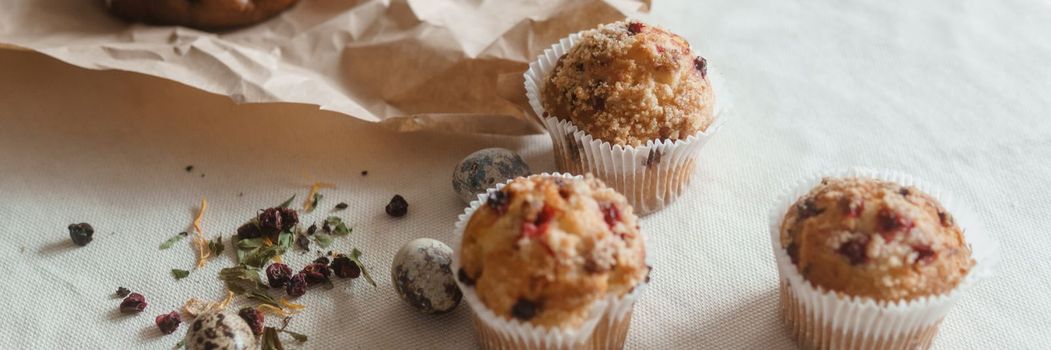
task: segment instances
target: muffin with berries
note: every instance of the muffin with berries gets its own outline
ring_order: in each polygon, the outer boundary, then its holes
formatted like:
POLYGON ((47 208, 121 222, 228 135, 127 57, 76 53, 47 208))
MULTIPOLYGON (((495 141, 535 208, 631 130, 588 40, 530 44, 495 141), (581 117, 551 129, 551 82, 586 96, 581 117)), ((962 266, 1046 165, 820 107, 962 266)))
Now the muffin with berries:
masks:
POLYGON ((495 344, 515 344, 513 348, 582 347, 621 348, 624 343, 637 288, 646 282, 649 271, 645 258, 644 241, 631 206, 625 198, 596 179, 555 175, 536 175, 531 177, 514 179, 500 189, 490 191, 484 202, 475 203, 474 210, 469 209, 458 226, 462 231, 461 241, 454 257, 459 284, 473 312, 483 346, 491 348, 495 344), (561 333, 563 344, 527 344, 531 332, 561 333))
POLYGON ((628 196, 628 200, 643 214, 658 210, 673 201, 689 180, 699 146, 712 130, 717 118, 714 89, 709 79, 707 59, 695 54, 685 39, 665 29, 633 20, 604 25, 572 36, 545 53, 526 75, 531 103, 555 142, 557 162, 560 170, 572 173, 593 173, 628 196), (615 160, 625 158, 632 160, 618 165, 615 160), (594 156, 610 152, 612 157, 594 156))
POLYGON ((782 280, 782 293, 785 319, 801 346, 820 349, 843 341, 856 345, 851 348, 865 348, 878 345, 893 348, 928 348, 944 313, 930 312, 930 302, 952 293, 968 275, 975 263, 970 246, 952 216, 936 199, 917 188, 875 178, 826 178, 798 199, 788 208, 779 225, 778 240, 788 260, 781 270, 801 279, 793 287, 791 279, 782 280), (856 324, 861 317, 836 319, 815 311, 807 292, 799 291, 808 286, 815 295, 822 295, 843 310, 871 303, 884 311, 876 313, 867 325, 856 324), (827 330, 821 332, 805 331, 814 328, 827 330))

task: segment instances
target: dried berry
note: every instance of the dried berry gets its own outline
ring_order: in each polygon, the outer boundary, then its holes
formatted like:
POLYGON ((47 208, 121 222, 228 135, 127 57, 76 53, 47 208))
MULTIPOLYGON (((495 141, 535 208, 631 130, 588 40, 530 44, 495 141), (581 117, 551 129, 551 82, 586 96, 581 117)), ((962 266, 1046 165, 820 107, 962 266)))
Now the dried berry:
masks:
POLYGON ((936 257, 936 253, 930 245, 915 245, 911 247, 917 254, 916 262, 927 264, 931 263, 936 257))
POLYGON ((339 202, 335 207, 335 209, 340 210, 342 210, 348 208, 349 206, 348 204, 344 202, 339 202))
POLYGON ((276 288, 285 286, 289 281, 292 276, 292 270, 287 265, 280 263, 274 263, 267 267, 266 273, 270 288, 276 288))
POLYGON ((194 168, 194 166, 193 165, 189 165, 185 167, 185 171, 187 172, 191 172, 194 168))
POLYGON ((511 315, 515 318, 520 320, 527 321, 535 317, 538 312, 538 305, 532 301, 522 298, 520 298, 512 307, 511 311, 511 315))
POLYGON ((319 263, 311 263, 304 267, 300 272, 304 277, 308 285, 314 285, 324 283, 328 281, 331 274, 331 271, 327 264, 319 263))
POLYGON ((306 230, 307 235, 312 235, 316 232, 318 228, 316 224, 317 223, 315 223, 308 227, 307 232, 306 230))
POLYGON ((555 212, 554 208, 545 204, 540 212, 536 216, 533 222, 526 222, 522 224, 522 235, 531 238, 540 236, 546 233, 550 222, 553 219, 555 212))
POLYGON ((281 229, 284 231, 289 231, 299 223, 299 219, 297 211, 293 209, 285 207, 285 208, 278 208, 281 216, 281 229))
POLYGON ((181 317, 179 313, 175 311, 169 313, 156 316, 155 323, 160 331, 165 334, 170 334, 174 332, 179 326, 181 322, 181 317))
POLYGON ((249 307, 245 307, 239 310, 238 315, 247 323, 253 334, 258 335, 262 334, 264 326, 264 316, 263 312, 253 308, 249 307))
POLYGON ((504 214, 509 206, 511 200, 511 196, 508 192, 502 191, 491 191, 487 196, 486 204, 490 207, 495 210, 500 214, 504 214))
POLYGON ((627 26, 628 31, 632 34, 636 34, 640 33, 645 26, 643 23, 637 22, 629 22, 627 26))
POLYGON ((861 264, 867 261, 867 257, 865 252, 865 248, 869 240, 868 236, 861 236, 853 240, 843 243, 838 250, 838 253, 847 258, 852 265, 856 265, 861 264))
POLYGON ((291 297, 298 297, 304 295, 306 292, 307 285, 306 278, 304 273, 300 273, 293 276, 289 279, 287 283, 286 290, 287 294, 291 297))
POLYGON ((279 233, 282 227, 282 214, 279 208, 269 208, 260 213, 257 218, 259 228, 263 235, 273 235, 279 233))
POLYGON ((119 287, 115 293, 118 297, 122 298, 126 297, 130 294, 130 290, 124 287, 119 287))
POLYGON ((120 303, 120 311, 123 313, 137 313, 143 311, 147 305, 144 296, 138 293, 131 293, 120 303))
POLYGON ((335 275, 341 278, 358 278, 361 273, 360 267, 348 257, 342 254, 341 254, 332 259, 330 266, 331 269, 335 275))
POLYGON ((885 240, 890 241, 897 233, 907 231, 913 226, 912 221, 889 208, 883 207, 877 212, 877 230, 884 236, 885 240))
MULTIPOLYGON (((694 59, 694 63, 695 69, 699 71, 701 73, 702 77, 706 77, 707 73, 707 62, 705 58, 700 56, 699 56, 694 59)), ((825 184, 824 181, 823 184, 825 184)))
POLYGON ((368 175, 368 171, 367 170, 363 170, 361 173, 361 176, 366 176, 368 175))
POLYGON ((237 230, 237 235, 239 239, 249 239, 261 237, 263 233, 255 222, 250 222, 240 226, 237 230))
POLYGON ((393 217, 401 217, 406 215, 408 208, 408 204, 406 200, 400 195, 395 195, 387 205, 385 209, 387 214, 393 217))
POLYGON ((800 220, 819 215, 824 212, 824 209, 818 208, 813 198, 808 198, 804 200, 804 201, 797 205, 800 220))
POLYGON ((612 230, 615 225, 621 220, 621 214, 619 208, 613 203, 609 203, 601 205, 601 209, 603 213, 605 221, 610 229, 612 230))
POLYGON ((94 231, 93 227, 87 223, 81 223, 77 224, 70 224, 68 227, 69 233, 71 238, 74 243, 80 246, 84 246, 91 242, 94 231))
POLYGON ((465 285, 469 286, 473 286, 475 284, 475 280, 470 277, 463 268, 460 268, 457 273, 457 277, 459 281, 465 285))

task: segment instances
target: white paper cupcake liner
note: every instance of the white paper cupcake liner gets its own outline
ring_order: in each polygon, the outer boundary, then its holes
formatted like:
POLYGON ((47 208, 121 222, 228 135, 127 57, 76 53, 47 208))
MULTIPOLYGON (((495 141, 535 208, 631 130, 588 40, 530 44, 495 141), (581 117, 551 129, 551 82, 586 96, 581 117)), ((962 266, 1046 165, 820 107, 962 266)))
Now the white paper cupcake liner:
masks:
POLYGON ((545 79, 554 68, 559 58, 571 49, 580 39, 580 33, 574 33, 544 51, 524 74, 526 94, 538 121, 545 127, 552 139, 556 162, 560 171, 575 174, 591 173, 625 196, 638 215, 642 216, 662 209, 676 200, 685 190, 692 179, 701 147, 723 126, 729 99, 723 85, 721 76, 709 65, 707 75, 715 95, 714 122, 704 131, 680 140, 651 140, 642 146, 616 145, 595 138, 575 126, 570 122, 551 115, 545 116, 545 111, 540 101, 542 87, 545 79))
POLYGON ((798 183, 778 200, 770 215, 770 230, 773 249, 779 272, 784 320, 797 343, 804 348, 827 349, 921 349, 928 348, 937 332, 937 327, 961 295, 980 279, 990 276, 998 258, 998 245, 985 232, 976 218, 966 207, 938 189, 909 175, 891 171, 852 168, 847 170, 832 171, 816 175, 798 183), (825 177, 854 177, 891 181, 904 186, 914 186, 934 198, 949 212, 964 231, 965 240, 971 249, 975 265, 953 290, 944 294, 905 301, 881 302, 874 299, 846 296, 816 286, 805 280, 794 265, 780 241, 780 224, 791 205, 817 185, 825 177))
MULTIPOLYGON (((478 331, 480 346, 485 349, 620 349, 624 346, 635 302, 647 284, 642 282, 630 293, 621 297, 611 296, 592 305, 588 317, 580 327, 572 329, 548 328, 537 326, 530 323, 498 316, 484 305, 475 292, 474 287, 465 285, 457 279, 457 283, 463 294, 463 299, 472 310, 472 318, 478 331)), ((460 271, 461 245, 463 234, 467 224, 474 212, 485 202, 489 193, 500 190, 512 179, 478 195, 478 199, 470 203, 464 213, 459 216, 455 227, 452 245, 454 253, 451 267, 452 271, 460 271)), ((528 177, 560 177, 580 180, 583 176, 557 173, 542 173, 528 177)), ((645 261, 650 265, 650 258, 648 253, 645 261)), ((644 247, 649 245, 644 234, 644 247)))

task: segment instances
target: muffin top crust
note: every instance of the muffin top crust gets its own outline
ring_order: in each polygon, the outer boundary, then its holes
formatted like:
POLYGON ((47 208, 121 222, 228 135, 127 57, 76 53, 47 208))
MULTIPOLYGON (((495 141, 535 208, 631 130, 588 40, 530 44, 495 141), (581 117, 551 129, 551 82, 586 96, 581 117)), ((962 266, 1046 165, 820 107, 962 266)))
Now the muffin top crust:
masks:
POLYGON ((713 109, 714 95, 707 77, 707 62, 703 57, 695 56, 684 39, 662 28, 635 21, 620 21, 583 32, 578 43, 559 59, 542 87, 542 104, 547 114, 571 122, 581 130, 597 138, 614 144, 640 146, 651 140, 679 140, 706 130, 714 121, 713 109))
POLYGON ((904 187, 892 182, 857 178, 827 178, 791 206, 781 223, 779 240, 803 278, 817 286, 849 296, 866 297, 882 301, 910 300, 949 292, 964 278, 974 263, 960 227, 937 201, 914 187, 904 187))
POLYGON ((591 177, 580 179, 538 175, 525 178, 519 177, 500 190, 489 194, 486 201, 473 214, 466 225, 461 248, 461 269, 457 272, 458 278, 464 285, 473 286, 482 303, 497 315, 547 327, 578 327, 586 320, 592 304, 609 296, 624 296, 648 278, 643 240, 632 208, 623 196, 591 177))

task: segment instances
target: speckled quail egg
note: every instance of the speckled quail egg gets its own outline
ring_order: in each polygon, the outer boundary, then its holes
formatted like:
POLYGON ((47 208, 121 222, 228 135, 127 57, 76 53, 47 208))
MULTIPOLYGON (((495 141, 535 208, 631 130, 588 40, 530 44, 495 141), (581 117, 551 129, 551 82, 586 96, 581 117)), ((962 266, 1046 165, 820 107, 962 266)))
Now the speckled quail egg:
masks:
POLYGON ((391 271, 392 282, 400 297, 413 308, 425 313, 443 313, 454 309, 462 299, 462 294, 454 280, 454 275, 451 271, 451 264, 453 251, 446 245, 439 241, 427 238, 420 238, 405 244, 396 255, 393 261, 391 271))
POLYGON ((519 155, 512 151, 502 148, 487 148, 475 152, 464 158, 455 168, 452 181, 453 187, 462 200, 468 203, 477 199, 477 195, 499 183, 521 176, 526 176, 531 173, 528 166, 519 155))
POLYGON ((257 340, 248 324, 239 315, 223 311, 214 311, 200 315, 189 325, 185 338, 185 345, 187 350, 255 350, 257 346, 257 340))

